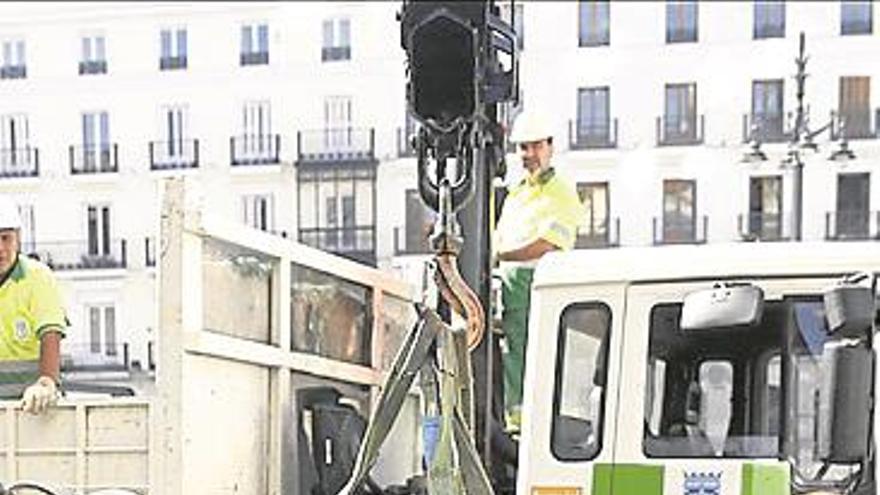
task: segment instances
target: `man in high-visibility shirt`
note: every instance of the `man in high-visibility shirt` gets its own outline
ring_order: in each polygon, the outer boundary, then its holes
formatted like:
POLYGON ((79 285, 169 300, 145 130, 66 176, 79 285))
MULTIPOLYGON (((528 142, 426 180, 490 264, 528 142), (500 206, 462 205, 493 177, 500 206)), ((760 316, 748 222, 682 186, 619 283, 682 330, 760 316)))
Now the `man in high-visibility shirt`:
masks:
POLYGON ((519 430, 531 284, 534 268, 541 257, 550 251, 571 249, 575 242, 577 226, 583 215, 583 208, 575 187, 559 176, 550 164, 553 153, 552 133, 545 119, 537 114, 526 111, 515 121, 509 140, 518 144, 519 150, 526 176, 520 183, 510 188, 505 200, 495 233, 495 250, 502 282, 502 318, 506 349, 502 356, 504 372, 505 407, 509 430, 519 430))
POLYGON ((21 220, 16 206, 6 197, 0 196, 0 399, 21 398, 23 410, 35 414, 41 414, 56 402, 59 391, 60 363, 60 341, 63 337, 67 322, 55 279, 51 271, 46 265, 20 254, 20 238, 21 220))

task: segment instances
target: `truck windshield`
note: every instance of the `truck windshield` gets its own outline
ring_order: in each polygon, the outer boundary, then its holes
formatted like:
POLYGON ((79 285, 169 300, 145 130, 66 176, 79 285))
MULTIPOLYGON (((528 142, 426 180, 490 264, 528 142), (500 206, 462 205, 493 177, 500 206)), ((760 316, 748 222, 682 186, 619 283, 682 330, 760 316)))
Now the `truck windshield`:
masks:
POLYGON ((819 470, 828 448, 833 403, 834 377, 833 369, 835 348, 849 344, 828 338, 821 299, 814 297, 766 302, 761 323, 749 328, 714 328, 709 330, 685 331, 679 327, 681 303, 663 303, 653 307, 650 316, 649 350, 647 368, 643 450, 648 457, 719 457, 782 458, 783 448, 808 475, 819 470), (788 436, 784 434, 781 417, 787 411, 788 436), (783 364, 783 356, 788 356, 787 364, 783 364), (784 407, 783 396, 790 404, 784 407))

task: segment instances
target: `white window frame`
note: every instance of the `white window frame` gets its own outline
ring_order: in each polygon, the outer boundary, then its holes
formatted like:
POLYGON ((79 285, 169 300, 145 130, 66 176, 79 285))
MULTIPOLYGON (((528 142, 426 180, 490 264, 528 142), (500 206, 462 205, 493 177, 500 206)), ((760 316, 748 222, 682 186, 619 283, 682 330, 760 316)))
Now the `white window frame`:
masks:
POLYGON ((268 53, 270 42, 269 23, 266 21, 255 21, 253 22, 245 22, 240 25, 240 53, 245 54, 268 53), (266 47, 260 47, 260 37, 259 35, 260 27, 265 26, 266 34, 266 47), (245 50, 245 29, 250 29, 249 50, 245 50))
POLYGON ((353 101, 352 96, 340 95, 326 97, 324 104, 324 126, 325 130, 324 145, 327 150, 341 150, 348 149, 353 145, 352 136, 352 127, 353 101))
POLYGON ((102 33, 83 34, 80 38, 80 62, 107 62, 106 49, 106 36, 102 33), (88 48, 86 45, 88 40, 88 48))
POLYGON ((86 338, 88 346, 88 355, 110 356, 114 357, 119 355, 118 324, 120 320, 116 305, 112 303, 88 303, 84 305, 84 326, 87 330, 86 338), (93 324, 93 312, 97 312, 97 329, 93 324), (112 321, 112 326, 108 324, 108 315, 110 312, 113 316, 112 321))
POLYGON ((113 210, 112 205, 108 202, 96 202, 86 204, 84 208, 86 249, 86 253, 92 256, 114 256, 113 243, 114 243, 112 226, 113 222, 113 210), (90 228, 89 223, 89 212, 92 207, 96 212, 96 229, 95 233, 96 237, 97 253, 91 253, 89 248, 91 244, 90 228), (108 211, 106 223, 104 220, 104 208, 108 211), (102 242, 106 236, 109 245, 104 246, 102 242))
POLYGON ((10 37, 2 40, 2 47, 3 67, 9 67, 26 66, 26 40, 22 37, 10 37))
POLYGON ((163 149, 160 157, 172 159, 184 159, 189 158, 187 151, 189 147, 188 141, 190 120, 188 105, 184 104, 167 104, 161 106, 159 111, 160 145, 163 149))
POLYGON ((261 194, 248 194, 242 195, 242 208, 243 220, 245 224, 256 229, 268 232, 275 232, 275 214, 274 195, 271 193, 263 193, 261 194), (265 209, 265 218, 261 218, 260 213, 261 209, 265 209))
POLYGON ((336 48, 351 47, 351 19, 347 16, 332 16, 324 19, 322 23, 322 48, 336 48), (330 26, 329 37, 327 36, 328 32, 326 28, 329 25, 330 26), (345 25, 346 29, 342 29, 345 25))
POLYGON ((19 203, 17 206, 20 218, 22 223, 20 231, 20 252, 25 254, 36 253, 35 221, 35 216, 34 205, 30 203, 19 203))
POLYGON ((159 29, 159 54, 160 58, 181 58, 179 57, 187 58, 189 47, 188 30, 186 26, 166 26, 159 29), (169 38, 169 50, 166 56, 164 52, 164 47, 163 36, 167 31, 169 38), (181 50, 180 37, 181 31, 185 40, 183 47, 181 50))

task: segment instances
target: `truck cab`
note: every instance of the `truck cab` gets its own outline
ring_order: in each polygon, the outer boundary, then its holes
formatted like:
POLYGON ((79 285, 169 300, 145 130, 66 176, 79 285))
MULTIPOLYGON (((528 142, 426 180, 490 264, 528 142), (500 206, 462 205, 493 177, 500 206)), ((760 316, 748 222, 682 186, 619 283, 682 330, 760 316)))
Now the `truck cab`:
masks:
POLYGON ((829 293, 847 274, 880 272, 876 246, 866 243, 806 243, 793 246, 782 244, 751 244, 665 247, 555 253, 542 260, 536 271, 532 297, 517 486, 519 494, 708 494, 875 493, 874 422, 875 373, 873 343, 874 289, 870 287, 870 317, 861 316, 862 325, 841 325, 839 315, 829 313, 829 293), (718 301, 756 293, 760 298, 742 307, 718 301))

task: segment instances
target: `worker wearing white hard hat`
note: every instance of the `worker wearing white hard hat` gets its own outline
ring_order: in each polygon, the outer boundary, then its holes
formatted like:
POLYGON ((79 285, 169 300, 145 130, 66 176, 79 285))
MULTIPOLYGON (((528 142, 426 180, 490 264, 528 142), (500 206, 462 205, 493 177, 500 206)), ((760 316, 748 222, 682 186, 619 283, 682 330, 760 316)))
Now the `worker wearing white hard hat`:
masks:
POLYGON ((515 122, 509 140, 517 144, 527 177, 510 189, 505 199, 495 233, 494 248, 502 280, 502 319, 505 336, 504 369, 505 399, 508 427, 512 430, 519 430, 527 326, 532 276, 537 260, 550 251, 571 249, 575 242, 577 226, 583 215, 583 207, 574 186, 559 175, 551 164, 553 153, 553 133, 548 120, 541 114, 524 111, 515 122))
POLYGON ((67 322, 54 276, 49 268, 42 263, 20 254, 20 232, 22 225, 17 206, 7 197, 0 195, 0 399, 21 398, 23 410, 36 414, 42 413, 55 403, 59 394, 60 362, 60 341, 63 337, 67 322))

